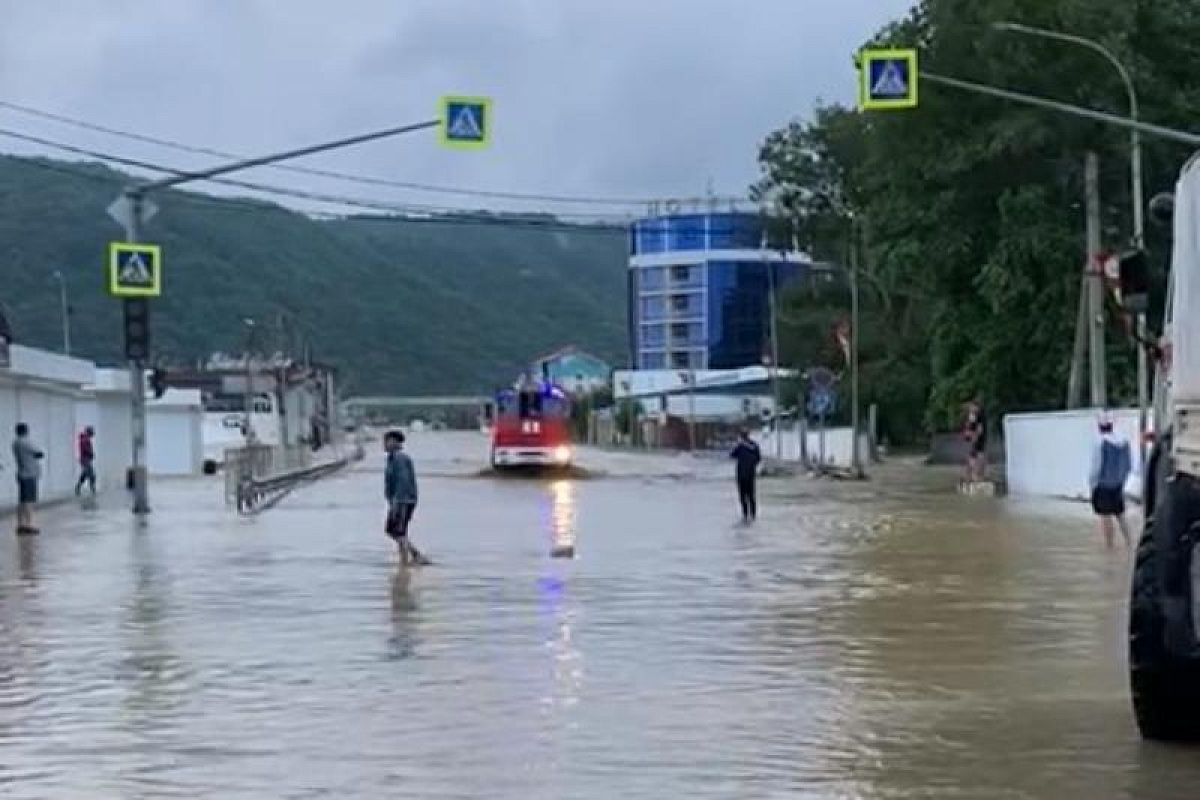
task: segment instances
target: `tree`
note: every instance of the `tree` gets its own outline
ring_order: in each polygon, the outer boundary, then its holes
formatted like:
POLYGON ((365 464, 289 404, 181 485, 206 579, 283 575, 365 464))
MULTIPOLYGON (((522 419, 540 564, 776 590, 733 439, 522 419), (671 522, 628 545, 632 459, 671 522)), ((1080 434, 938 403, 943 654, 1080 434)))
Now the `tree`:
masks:
MULTIPOLYGON (((980 390, 999 411, 1059 407, 1063 403, 1084 247, 1082 164, 1087 149, 1101 154, 1106 246, 1121 248, 1130 238, 1127 133, 1119 129, 925 83, 918 110, 865 115, 836 105, 819 107, 810 123, 796 122, 767 136, 760 153, 762 177, 753 190, 790 220, 801 242, 818 258, 845 262, 850 239, 858 239, 862 259, 864 396, 877 398, 897 440, 957 425, 962 401, 980 390)), ((871 44, 920 47, 922 69, 1125 113, 1124 91, 1112 67, 1085 49, 996 31, 991 22, 1009 19, 1095 38, 1112 46, 1132 66, 1141 94, 1143 118, 1184 126, 1200 90, 1179 65, 1200 55, 1187 25, 1200 24, 1200 5, 1182 0, 1155 3, 1123 0, 924 0, 907 17, 883 28, 871 44)), ((1133 399, 1133 346, 1114 328, 1110 335, 1110 385, 1114 402, 1133 399)), ((1147 195, 1170 184, 1186 152, 1168 143, 1149 143, 1147 195)), ((834 294, 798 291, 788 296, 784 318, 827 313, 845 302, 834 294)), ((792 363, 811 357, 793 336, 785 354, 792 363)))

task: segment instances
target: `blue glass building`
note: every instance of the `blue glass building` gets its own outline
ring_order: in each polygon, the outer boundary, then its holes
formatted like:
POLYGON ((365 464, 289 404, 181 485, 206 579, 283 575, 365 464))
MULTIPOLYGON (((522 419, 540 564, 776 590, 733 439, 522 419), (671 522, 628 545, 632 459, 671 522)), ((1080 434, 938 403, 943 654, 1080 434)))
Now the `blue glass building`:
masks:
POLYGON ((731 212, 686 214, 647 218, 634 223, 630 231, 629 290, 629 334, 634 369, 646 370, 669 369, 733 369, 764 364, 764 355, 770 352, 769 293, 772 271, 777 290, 796 279, 810 262, 803 253, 762 249, 763 219, 757 214, 731 212))

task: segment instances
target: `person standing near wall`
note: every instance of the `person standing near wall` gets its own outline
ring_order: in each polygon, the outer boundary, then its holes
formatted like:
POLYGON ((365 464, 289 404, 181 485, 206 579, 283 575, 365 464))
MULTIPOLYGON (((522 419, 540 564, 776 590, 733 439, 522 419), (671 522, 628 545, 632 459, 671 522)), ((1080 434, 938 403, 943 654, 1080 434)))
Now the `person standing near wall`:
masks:
POLYGON ((84 484, 88 485, 92 496, 96 496, 96 475, 94 465, 95 459, 94 440, 95 432, 93 427, 88 426, 79 434, 78 443, 78 457, 80 468, 80 474, 75 489, 76 496, 80 495, 84 484))
POLYGON ((38 486, 41 470, 40 462, 45 454, 30 441, 28 424, 18 423, 15 427, 15 438, 12 444, 12 450, 16 467, 16 474, 18 495, 17 518, 17 531, 18 535, 35 534, 39 531, 33 524, 33 511, 38 499, 38 486))
POLYGON ((982 482, 986 479, 987 467, 987 444, 988 422, 981 395, 977 395, 968 405, 967 417, 963 433, 964 438, 968 444, 968 453, 965 472, 965 478, 968 483, 982 482))
POLYGON ((1099 519, 1100 529, 1107 547, 1112 549, 1114 520, 1120 528, 1126 547, 1131 545, 1131 537, 1124 517, 1125 507, 1124 491, 1126 483, 1131 471, 1131 447, 1127 439, 1115 431, 1112 419, 1107 415, 1103 415, 1098 419, 1099 438, 1093 450, 1089 480, 1091 488, 1091 501, 1093 509, 1099 519))

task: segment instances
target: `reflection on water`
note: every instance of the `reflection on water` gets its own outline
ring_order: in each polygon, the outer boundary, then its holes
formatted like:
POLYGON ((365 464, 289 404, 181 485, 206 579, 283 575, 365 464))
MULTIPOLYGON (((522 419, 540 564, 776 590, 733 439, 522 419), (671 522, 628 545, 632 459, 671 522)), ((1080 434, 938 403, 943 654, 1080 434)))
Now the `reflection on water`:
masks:
POLYGON ((18 550, 18 568, 20 579, 26 582, 32 583, 37 581, 37 565, 39 537, 31 535, 17 536, 18 550))
POLYGON ((416 636, 414 616, 418 608, 412 585, 415 569, 405 566, 398 566, 391 576, 391 634, 388 640, 388 660, 400 660, 413 657, 416 653, 416 636))
POLYGON ((550 552, 553 557, 572 557, 576 554, 575 483, 568 480, 557 480, 551 484, 550 489, 552 500, 550 516, 551 545, 550 552))
POLYGON ((578 612, 576 602, 570 592, 570 583, 574 574, 574 565, 558 559, 574 557, 575 553, 577 526, 574 482, 567 480, 557 480, 549 486, 550 502, 549 525, 552 560, 548 561, 538 582, 540 615, 543 626, 545 646, 550 656, 552 677, 551 691, 542 698, 547 707, 569 707, 577 703, 583 676, 582 655, 572 640, 572 626, 578 612))

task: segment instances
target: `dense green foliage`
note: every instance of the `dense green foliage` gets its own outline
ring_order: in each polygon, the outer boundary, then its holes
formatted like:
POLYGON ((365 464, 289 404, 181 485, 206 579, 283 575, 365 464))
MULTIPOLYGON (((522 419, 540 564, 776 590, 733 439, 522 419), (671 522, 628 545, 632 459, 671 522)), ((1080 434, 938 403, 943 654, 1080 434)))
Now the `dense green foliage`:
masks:
MULTIPOLYGON (((625 361, 625 242, 619 231, 562 224, 550 218, 477 216, 418 221, 379 216, 320 220, 264 203, 173 192, 157 200, 162 209, 145 231, 145 237, 164 246, 165 296, 154 304, 154 347, 166 359, 189 362, 215 351, 241 352, 245 341, 244 317, 261 321, 261 348, 294 345, 304 333, 316 357, 341 367, 348 391, 402 393, 477 392, 510 382, 534 355, 573 342, 619 364, 625 361), (295 324, 275 329, 281 312, 295 324)), ((105 168, 0 157, 0 300, 20 342, 56 349, 61 341, 58 290, 51 273, 60 269, 70 285, 75 353, 112 363, 121 360, 120 304, 103 293, 103 261, 106 243, 122 233, 104 211, 128 178, 105 168)))
MULTIPOLYGON (((1105 247, 1123 249, 1132 235, 1127 131, 924 82, 916 111, 864 114, 837 106, 820 107, 811 122, 796 122, 769 135, 760 152, 763 177, 755 191, 775 204, 816 258, 846 263, 854 228, 862 263, 864 395, 881 404, 883 428, 898 442, 957 423, 962 401, 980 390, 997 411, 1063 407, 1084 256, 1083 162, 1089 148, 1100 154, 1105 247)), ((1112 65, 1083 47, 995 30, 990 23, 1010 20, 1094 38, 1113 50, 1132 71, 1144 119, 1188 130, 1200 130, 1200 82, 1194 79, 1200 64, 1200 4, 1192 0, 923 0, 909 17, 884 28, 872 43, 920 47, 921 69, 1122 114, 1127 112, 1125 89, 1112 65)), ((845 286, 804 286, 786 299, 781 336, 787 364, 837 363, 829 326, 846 312, 845 286)), ((1170 188, 1188 150, 1162 140, 1145 139, 1145 197, 1170 188)), ((1109 335, 1110 405, 1135 399, 1133 347, 1114 324, 1109 335)), ((1168 256, 1164 232, 1150 227, 1148 240, 1159 271, 1168 256)))

